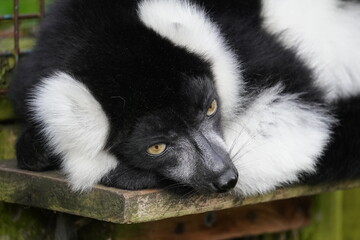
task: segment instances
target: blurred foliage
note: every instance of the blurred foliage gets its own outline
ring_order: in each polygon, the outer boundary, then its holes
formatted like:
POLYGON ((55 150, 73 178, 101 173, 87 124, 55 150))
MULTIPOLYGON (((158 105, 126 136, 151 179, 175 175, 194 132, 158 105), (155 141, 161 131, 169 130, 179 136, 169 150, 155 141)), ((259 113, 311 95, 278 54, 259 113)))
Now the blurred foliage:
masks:
MULTIPOLYGON (((19 13, 22 14, 28 14, 35 13, 39 12, 39 0, 19 0, 19 13)), ((13 12, 13 0, 0 0, 0 14, 3 15, 8 14, 12 14, 13 12)), ((48 0, 45 2, 47 3, 52 2, 48 0)))
MULTIPOLYGON (((25 37, 21 37, 19 40, 20 49, 23 51, 27 51, 31 49, 32 49, 35 44, 35 38, 33 37, 27 36, 25 37)), ((12 52, 14 48, 14 43, 13 38, 12 38, 8 37, 10 38, 0 38, 0 52, 12 52)), ((6 67, 4 64, 5 63, 0 62, 0 79, 2 75, 4 70, 1 68, 6 67)), ((8 61, 13 61, 11 60, 5 60, 8 61)), ((1 61, 6 61, 4 60, 3 60, 1 61)))
POLYGON ((0 202, 0 240, 47 240, 53 239, 54 234, 53 232, 55 220, 56 220, 51 212, 35 209, 13 204, 9 204, 0 202))
MULTIPOLYGON (((13 20, 0 20, 0 51, 3 55, 0 56, 0 91, 8 86, 11 78, 11 72, 15 66, 14 47, 14 33, 13 20)), ((19 44, 21 52, 27 52, 33 48, 35 44, 35 36, 37 32, 39 23, 39 19, 20 19, 19 44)), ((40 12, 40 0, 19 0, 19 14, 35 14, 40 12)), ((13 117, 13 113, 11 109, 8 100, 4 99, 4 97, 0 95, 0 107, 2 108, 0 114, 0 121, 13 117)), ((14 4, 14 0, 0 0, 0 16, 13 15, 14 4)), ((45 0, 46 7, 53 0, 45 0)))
MULTIPOLYGON (((30 14, 39 13, 40 11, 40 4, 39 6, 40 1, 38 0, 19 0, 19 14, 30 14)), ((13 0, 0 0, 0 16, 8 15, 12 15, 13 13, 13 0)), ((27 19, 25 20, 21 20, 21 24, 20 25, 23 29, 26 28, 35 26, 38 24, 38 20, 31 19, 27 19)), ((4 21, 0 21, 0 32, 12 27, 12 21, 8 20, 4 21)), ((45 0, 45 5, 47 6, 54 0, 45 0)))
MULTIPOLYGON (((10 82, 13 68, 15 67, 14 44, 14 33, 13 20, 0 20, 0 51, 3 55, 0 56, 0 91, 3 92, 8 86, 10 82)), ((35 43, 35 36, 37 32, 39 21, 39 19, 24 19, 20 20, 19 33, 20 37, 19 40, 19 44, 21 52, 27 52, 32 49, 35 43)), ((40 0, 19 0, 19 14, 32 14, 40 12, 40 0)), ((0 122, 15 118, 9 100, 2 94, 0 94, 0 122)), ((12 0, 0 0, 0 16, 13 15, 14 1, 12 0)), ((51 0, 46 0, 47 5, 51 0)))
MULTIPOLYGON (((26 14, 39 13, 40 9, 39 4, 39 0, 19 0, 19 14, 26 14)), ((13 14, 13 0, 0 0, 0 15, 4 15, 13 14)), ((8 20, 6 21, 0 21, 0 31, 3 31, 9 28, 12 28, 12 21, 8 20)), ((38 21, 36 20, 29 19, 27 20, 22 20, 20 26, 26 27, 28 26, 32 26, 36 25, 38 21)), ((50 1, 45 1, 48 2, 50 1)))

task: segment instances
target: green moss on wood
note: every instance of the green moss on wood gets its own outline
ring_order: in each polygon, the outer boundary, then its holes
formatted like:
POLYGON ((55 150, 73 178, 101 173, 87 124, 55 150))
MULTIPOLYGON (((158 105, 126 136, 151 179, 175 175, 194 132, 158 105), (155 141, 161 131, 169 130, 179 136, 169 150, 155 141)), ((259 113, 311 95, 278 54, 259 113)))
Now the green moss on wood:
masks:
POLYGON ((277 190, 267 195, 243 199, 228 194, 196 195, 184 197, 180 197, 161 190, 128 191, 100 186, 95 186, 90 192, 82 193, 72 192, 63 176, 56 172, 32 172, 16 169, 16 163, 13 161, 3 161, 0 165, 0 200, 15 203, 58 211, 116 223, 135 223, 151 221, 173 217, 206 212, 216 210, 225 209, 233 207, 301 196, 311 195, 327 191, 356 187, 360 187, 360 180, 325 185, 311 186, 300 186, 277 190))
POLYGON ((0 122, 3 121, 13 119, 15 118, 15 115, 13 109, 9 100, 4 97, 1 97, 0 95, 0 122))
MULTIPOLYGON (((4 90, 5 89, 9 86, 10 81, 12 77, 11 73, 15 66, 15 57, 13 56, 8 56, 0 55, 0 89, 4 90)), ((0 47, 2 42, 0 37, 0 47)), ((1 52, 1 48, 0 50, 1 52)))
POLYGON ((16 138, 18 134, 19 130, 17 126, 13 125, 0 125, 0 161, 5 160, 14 159, 15 157, 15 146, 16 138))
MULTIPOLYGON (((109 221, 114 222, 123 222, 122 216, 124 209, 123 196, 115 191, 109 191, 103 188, 84 193, 72 192, 65 180, 57 174, 46 172, 48 173, 39 173, 15 169, 16 162, 13 163, 14 172, 4 172, 0 171, 0 201, 16 203, 29 206, 40 207, 57 211, 109 221), (45 174, 47 177, 41 177, 45 174)), ((0 162, 0 169, 2 164, 0 162)))
MULTIPOLYGON (((14 57, 12 57, 0 56, 0 122, 14 118, 14 113, 10 102, 6 97, 6 95, 4 95, 4 91, 8 88, 11 78, 11 72, 15 65, 15 61, 14 57)), ((1 44, 1 39, 0 41, 0 46, 1 44)))

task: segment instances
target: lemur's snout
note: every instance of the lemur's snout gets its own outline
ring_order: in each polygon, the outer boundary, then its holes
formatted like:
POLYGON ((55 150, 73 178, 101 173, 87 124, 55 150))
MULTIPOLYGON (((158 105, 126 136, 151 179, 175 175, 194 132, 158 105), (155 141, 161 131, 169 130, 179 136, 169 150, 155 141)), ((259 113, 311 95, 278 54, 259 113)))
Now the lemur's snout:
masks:
POLYGON ((238 179, 238 174, 236 170, 230 169, 229 169, 211 184, 215 191, 219 193, 227 192, 236 186, 238 179))
POLYGON ((221 141, 221 136, 214 132, 209 131, 207 132, 205 131, 200 134, 197 132, 192 136, 198 148, 200 161, 197 162, 197 172, 196 176, 201 177, 197 179, 198 186, 202 186, 200 190, 221 193, 227 192, 236 186, 238 179, 238 173, 226 149, 225 144, 221 141))

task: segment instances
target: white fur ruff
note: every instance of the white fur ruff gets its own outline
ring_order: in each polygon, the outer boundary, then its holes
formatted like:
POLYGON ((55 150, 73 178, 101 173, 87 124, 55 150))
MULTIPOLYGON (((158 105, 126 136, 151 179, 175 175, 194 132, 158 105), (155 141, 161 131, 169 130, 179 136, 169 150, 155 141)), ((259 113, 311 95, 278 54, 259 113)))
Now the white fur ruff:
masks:
POLYGON ((86 86, 64 72, 59 72, 43 80, 35 89, 32 97, 29 103, 30 107, 34 114, 34 120, 38 123, 42 125, 43 134, 47 139, 48 144, 51 150, 62 157, 62 170, 67 176, 71 185, 74 190, 86 190, 96 183, 105 175, 117 165, 117 159, 104 149, 109 131, 109 124, 107 118, 100 105, 95 99, 89 91, 86 86))
POLYGON ((324 112, 313 107, 302 104, 298 99, 296 95, 282 94, 282 89, 280 85, 269 89, 264 89, 262 93, 253 101, 249 107, 236 118, 231 121, 224 123, 225 137, 226 142, 229 148, 229 152, 238 171, 239 175, 238 183, 235 189, 236 193, 243 195, 251 195, 267 192, 285 184, 294 182, 298 180, 299 173, 304 172, 310 173, 315 171, 316 161, 324 149, 329 139, 330 133, 330 125, 334 120, 324 112))
POLYGON ((294 49, 300 58, 314 70, 316 79, 316 84, 326 92, 326 97, 328 101, 333 101, 339 98, 344 98, 360 94, 360 53, 359 49, 360 39, 360 4, 352 2, 342 3, 338 0, 263 0, 263 9, 262 14, 264 18, 264 28, 269 32, 278 35, 280 40, 286 47, 294 49))

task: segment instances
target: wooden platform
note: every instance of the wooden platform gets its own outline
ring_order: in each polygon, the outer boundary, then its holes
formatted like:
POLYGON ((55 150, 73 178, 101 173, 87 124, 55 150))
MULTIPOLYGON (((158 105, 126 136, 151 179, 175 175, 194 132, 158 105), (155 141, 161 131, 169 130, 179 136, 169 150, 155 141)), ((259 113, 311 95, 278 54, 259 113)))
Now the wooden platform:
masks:
POLYGON ((242 198, 227 194, 200 195, 184 196, 175 196, 165 191, 157 190, 129 191, 106 187, 98 185, 91 191, 83 194, 71 192, 63 176, 57 172, 44 172, 40 173, 21 170, 17 169, 15 161, 0 161, 0 201, 48 209, 115 223, 135 223, 152 221, 162 219, 206 212, 216 210, 224 209, 246 205, 315 194, 322 192, 351 188, 360 186, 360 181, 343 182, 329 185, 309 186, 297 186, 278 190, 266 195, 248 198, 242 198))

